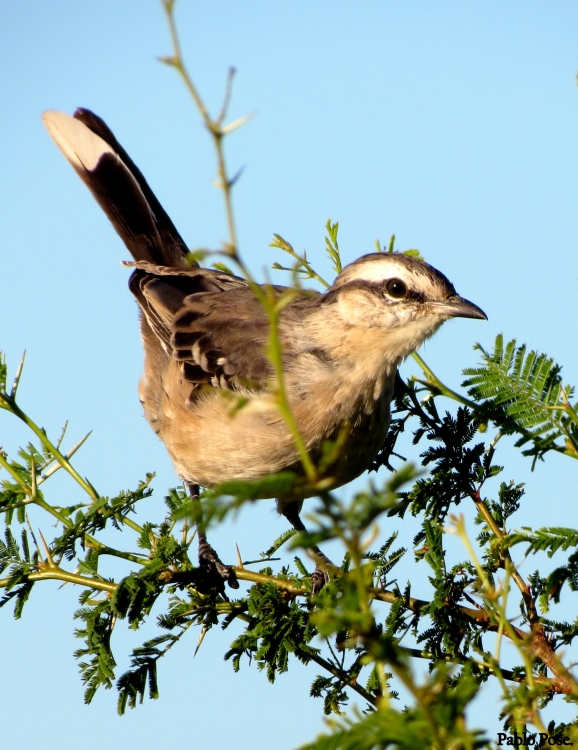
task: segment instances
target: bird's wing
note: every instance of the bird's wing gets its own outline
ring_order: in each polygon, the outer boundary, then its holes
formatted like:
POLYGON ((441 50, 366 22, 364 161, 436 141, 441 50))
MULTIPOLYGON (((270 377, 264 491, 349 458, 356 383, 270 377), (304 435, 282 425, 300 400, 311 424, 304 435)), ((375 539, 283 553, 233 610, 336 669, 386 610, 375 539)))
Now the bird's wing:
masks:
MULTIPOLYGON (((208 383, 218 388, 263 390, 273 371, 265 352, 269 328, 266 312, 244 279, 207 269, 180 269, 161 267, 145 262, 139 262, 130 280, 130 288, 135 295, 152 331, 167 354, 181 363, 182 378, 194 387, 208 383)), ((279 294, 284 287, 276 287, 279 294)))
POLYGON ((139 170, 102 119, 87 109, 77 109, 73 117, 53 110, 43 113, 43 121, 49 133, 63 154, 92 193, 136 261, 144 260, 168 266, 184 266, 188 250, 180 235, 139 170))
MULTIPOLYGON (((231 275, 190 265, 187 247, 141 173, 102 119, 87 109, 77 109, 73 117, 51 110, 43 114, 43 122, 58 147, 90 190, 136 261, 129 285, 141 308, 144 318, 141 327, 145 351, 157 370, 162 370, 166 362, 161 353, 181 363, 182 377, 195 388, 201 383, 223 388, 263 390, 272 374, 272 367, 265 353, 269 327, 266 313, 245 280, 231 275)), ((284 360, 289 361, 294 354, 291 337, 282 342, 284 360)), ((273 287, 278 295, 284 293, 285 287, 273 287)), ((288 305, 283 312, 286 317, 292 305, 288 305)))

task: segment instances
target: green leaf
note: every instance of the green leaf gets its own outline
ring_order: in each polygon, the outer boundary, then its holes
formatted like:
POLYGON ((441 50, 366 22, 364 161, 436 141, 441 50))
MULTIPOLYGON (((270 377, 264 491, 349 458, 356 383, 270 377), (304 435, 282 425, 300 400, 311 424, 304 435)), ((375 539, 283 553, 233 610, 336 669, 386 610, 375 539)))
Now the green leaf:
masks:
POLYGON ((525 345, 517 347, 514 339, 505 344, 501 333, 496 339, 493 352, 489 353, 478 344, 476 348, 482 353, 483 365, 476 368, 467 368, 462 373, 468 377, 463 383, 471 397, 479 403, 481 416, 493 421, 506 434, 517 434, 521 436, 515 445, 519 447, 531 442, 532 447, 523 451, 524 455, 534 456, 534 462, 550 450, 558 450, 578 459, 578 422, 575 409, 569 402, 574 389, 569 386, 563 386, 560 375, 561 367, 545 354, 534 351, 527 352, 525 345), (561 438, 565 439, 563 443, 556 442, 561 438))
POLYGON ((530 529, 524 529, 523 531, 510 533, 504 541, 505 546, 510 547, 522 543, 528 543, 528 552, 535 553, 539 551, 548 551, 548 557, 552 557, 555 552, 559 550, 566 550, 572 547, 578 547, 578 530, 569 528, 559 527, 544 527, 534 531, 530 529))
POLYGON ((337 222, 333 223, 328 218, 326 225, 327 236, 325 237, 326 251, 333 265, 334 270, 337 275, 341 273, 342 269, 342 265, 338 243, 338 235, 339 225, 337 222))

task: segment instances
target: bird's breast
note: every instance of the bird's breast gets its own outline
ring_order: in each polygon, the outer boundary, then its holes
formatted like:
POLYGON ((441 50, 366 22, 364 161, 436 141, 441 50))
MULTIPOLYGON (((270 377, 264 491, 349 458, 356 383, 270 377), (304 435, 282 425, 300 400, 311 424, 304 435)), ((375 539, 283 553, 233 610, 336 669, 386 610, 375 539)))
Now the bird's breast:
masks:
MULTIPOLYGON (((183 383, 177 362, 170 361, 161 382, 148 389, 144 378, 140 389, 147 418, 167 448, 179 475, 187 481, 209 487, 226 481, 258 479, 266 475, 289 470, 301 474, 302 470, 294 440, 272 394, 267 392, 253 394, 243 406, 236 408, 235 394, 218 388, 203 388, 195 399, 187 401, 191 385, 183 383)), ((384 443, 389 425, 389 410, 396 372, 381 372, 379 377, 366 378, 364 373, 350 367, 341 370, 336 366, 321 368, 316 372, 300 378, 298 388, 294 373, 288 374, 287 391, 292 395, 291 405, 299 431, 314 461, 318 462, 326 452, 328 440, 339 446, 335 461, 325 469, 336 487, 347 483, 367 469, 384 443)))

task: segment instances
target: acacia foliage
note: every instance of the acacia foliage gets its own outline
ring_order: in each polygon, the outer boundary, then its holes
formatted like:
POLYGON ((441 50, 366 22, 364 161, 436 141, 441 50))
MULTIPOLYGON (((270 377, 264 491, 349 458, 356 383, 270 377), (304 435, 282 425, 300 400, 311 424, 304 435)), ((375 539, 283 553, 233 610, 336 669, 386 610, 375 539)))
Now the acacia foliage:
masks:
MULTIPOLYGON (((134 489, 110 498, 100 496, 92 483, 76 474, 72 457, 83 441, 64 454, 65 429, 56 443, 26 415, 16 400, 21 367, 9 391, 5 363, 0 364, 0 407, 30 427, 35 438, 12 458, 1 452, 0 509, 7 523, 0 546, 1 606, 12 603, 15 618, 23 616, 27 600, 44 579, 61 579, 80 587, 75 634, 82 643, 76 652, 88 704, 100 688, 117 687, 119 713, 148 698, 159 698, 159 662, 192 628, 202 641, 212 628, 243 624, 225 656, 235 671, 254 665, 272 682, 296 660, 315 663, 319 672, 309 689, 331 720, 328 733, 309 744, 308 748, 484 747, 489 742, 483 727, 469 726, 465 712, 484 682, 496 679, 502 692, 501 716, 507 732, 544 731, 551 736, 574 736, 575 725, 544 725, 540 710, 550 701, 577 701, 578 687, 568 669, 578 624, 549 618, 551 605, 578 591, 578 530, 564 527, 533 529, 515 523, 523 515, 524 485, 513 481, 491 481, 492 492, 486 497, 488 482, 504 472, 495 460, 501 434, 516 434, 517 446, 536 461, 553 449, 575 458, 573 441, 578 424, 570 398, 573 389, 561 386, 560 368, 546 357, 498 338, 491 355, 482 350, 481 366, 465 371, 467 396, 448 391, 429 370, 423 379, 398 380, 389 436, 372 469, 388 466, 391 473, 345 501, 340 493, 319 489, 309 532, 286 532, 253 560, 234 569, 246 588, 238 598, 196 586, 193 520, 210 527, 269 490, 271 496, 287 492, 295 478, 290 474, 228 484, 204 494, 200 504, 192 501, 181 486, 167 492, 165 520, 158 525, 143 519, 137 504, 151 495, 151 473, 134 489), (312 594, 308 550, 331 539, 341 541, 343 558, 320 593, 312 594), (156 618, 159 634, 133 650, 129 670, 117 675, 114 630, 125 625, 137 630, 152 617, 156 618), (49 481, 57 470, 66 470, 85 492, 85 501, 63 506, 51 501, 49 481), (537 570, 524 581, 509 552, 518 546, 528 555, 556 557, 557 567, 546 575, 537 570), (32 504, 57 523, 54 535, 49 541, 35 534, 26 517, 32 504), (397 531, 388 531, 409 514, 420 521, 412 551, 396 544, 397 531), (98 569, 104 557, 128 560, 134 568, 127 577, 103 578, 98 569), (410 432, 421 467, 402 462, 395 449, 402 432, 410 432), (464 542, 464 558, 451 566, 447 561, 447 532, 457 533, 464 542), (456 507, 473 502, 479 532, 472 540, 456 507), (402 588, 396 576, 399 561, 414 557, 411 578, 402 588), (100 540, 110 526, 122 532, 118 550, 100 540), (496 638, 512 641, 518 659, 503 659, 496 638), (284 546, 294 551, 293 565, 279 563, 274 556, 284 546), (428 661, 429 677, 419 677, 418 659, 428 661), (431 595, 427 600, 411 596, 429 584, 431 595), (353 695, 356 699, 354 711, 344 712, 353 695), (459 403, 452 411, 447 395, 459 403), (387 525, 387 539, 378 529, 387 525)), ((338 253, 336 225, 329 222, 328 244, 338 253)), ((339 446, 327 446, 326 454, 339 461, 339 446)))
MULTIPOLYGON (((302 454, 313 496, 313 520, 308 533, 286 532, 261 553, 250 550, 251 561, 234 567, 243 587, 237 599, 198 585, 193 527, 196 521, 210 528, 258 497, 287 494, 296 478, 287 473, 251 482, 234 482, 206 493, 194 504, 181 486, 166 492, 166 518, 158 524, 144 518, 138 503, 151 495, 151 473, 137 487, 106 498, 74 469, 74 456, 86 438, 65 450, 66 428, 55 441, 23 410, 17 399, 21 366, 9 388, 6 363, 0 359, 0 406, 6 417, 23 421, 31 431, 31 441, 13 457, 0 450, 0 510, 5 520, 4 538, 0 540, 0 607, 12 606, 15 618, 25 616, 27 600, 45 580, 57 579, 79 587, 79 609, 73 614, 79 646, 76 655, 88 704, 99 689, 117 687, 119 713, 160 695, 160 664, 197 630, 199 646, 215 627, 241 626, 225 656, 235 671, 257 666, 271 683, 297 661, 314 664, 319 672, 308 690, 329 718, 327 732, 307 745, 307 750, 446 749, 489 747, 491 738, 471 707, 483 683, 494 680, 501 695, 500 714, 510 745, 527 730, 557 741, 578 742, 578 725, 543 721, 544 704, 578 701, 578 684, 568 668, 575 660, 578 623, 551 618, 552 605, 573 597, 578 589, 578 530, 559 526, 537 529, 524 526, 524 484, 506 478, 496 460, 501 435, 515 435, 516 446, 536 464, 553 451, 578 459, 578 416, 572 388, 561 383, 560 368, 548 357, 498 337, 491 354, 478 345, 482 360, 477 368, 465 370, 462 394, 447 388, 418 356, 423 377, 397 382, 391 431, 372 469, 388 468, 350 499, 317 483, 319 468, 302 454), (341 543, 342 557, 319 594, 312 593, 308 551, 331 540, 341 543), (137 630, 153 618, 159 633, 133 650, 129 669, 118 675, 114 633, 124 626, 137 630), (83 492, 83 500, 65 503, 51 491, 55 472, 65 471, 83 492), (540 567, 525 580, 512 559, 512 548, 536 557, 540 567), (398 528, 411 516, 420 524, 411 547, 398 544, 398 528), (29 505, 55 530, 47 541, 27 520, 29 505), (449 563, 448 534, 457 534, 463 543, 463 559, 449 563), (409 464, 396 451, 402 433, 411 433, 414 449, 409 464), (459 512, 468 504, 474 506, 477 535, 473 538, 459 512), (273 558, 283 546, 293 551, 290 565, 273 558), (119 531, 117 548, 102 540, 111 527, 119 531), (105 559, 108 572, 118 560, 118 574, 107 578, 100 572, 105 559), (401 562, 412 571, 405 585, 398 574, 401 562), (425 600, 412 594, 430 590, 425 600)), ((174 45, 173 54, 162 59, 182 76, 214 141, 230 236, 221 253, 253 282, 237 250, 230 190, 237 179, 227 177, 223 138, 244 120, 225 126, 230 84, 219 116, 212 120, 183 63, 173 14, 174 0, 163 0, 174 45)), ((265 289, 260 296, 270 323, 269 354, 281 384, 278 299, 265 289)), ((308 278, 328 286, 305 257, 277 234, 272 244, 289 255, 294 284, 308 278)), ((336 273, 341 269, 337 223, 327 222, 326 250, 336 273)), ((339 446, 327 445, 321 460, 325 468, 339 461, 339 446)), ((279 409, 290 420, 280 386, 279 409)), ((377 243, 378 252, 393 251, 394 237, 386 248, 377 243)), ((227 272, 228 266, 220 259, 212 265, 227 272)), ((199 250, 197 260, 213 255, 199 250)))

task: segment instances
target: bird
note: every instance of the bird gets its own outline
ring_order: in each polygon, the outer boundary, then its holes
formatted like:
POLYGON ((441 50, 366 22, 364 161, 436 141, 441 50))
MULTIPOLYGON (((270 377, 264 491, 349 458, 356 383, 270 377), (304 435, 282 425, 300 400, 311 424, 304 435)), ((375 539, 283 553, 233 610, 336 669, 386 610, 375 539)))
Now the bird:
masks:
MULTIPOLYGON (((258 480, 287 471, 304 480, 304 471, 295 438, 277 404, 274 368, 267 354, 269 318, 252 285, 244 278, 198 264, 142 174, 103 120, 88 109, 78 108, 72 116, 56 111, 43 112, 43 122, 53 140, 93 195, 133 257, 129 288, 140 307, 140 329, 144 352, 144 372, 139 384, 139 396, 147 422, 165 445, 178 475, 186 484, 192 497, 199 497, 199 487, 211 488, 232 480, 258 480)), ((325 487, 338 488, 368 470, 386 441, 398 366, 446 321, 456 317, 488 320, 480 307, 458 295, 449 278, 424 261, 398 252, 368 253, 345 266, 325 293, 298 289, 288 296, 279 316, 278 334, 281 347, 285 392, 297 429, 312 460, 318 462, 328 441, 339 442, 338 459, 326 468, 325 487)), ((204 572, 203 584, 224 591, 224 581, 234 588, 239 586, 233 568, 223 563, 199 528, 199 569, 204 572)), ((306 529, 299 515, 304 498, 316 491, 305 481, 297 482, 291 493, 277 499, 277 508, 299 532, 306 529)), ((318 589, 327 577, 327 558, 319 552, 313 589, 318 589)), ((277 299, 288 292, 285 286, 267 286, 277 299)))

